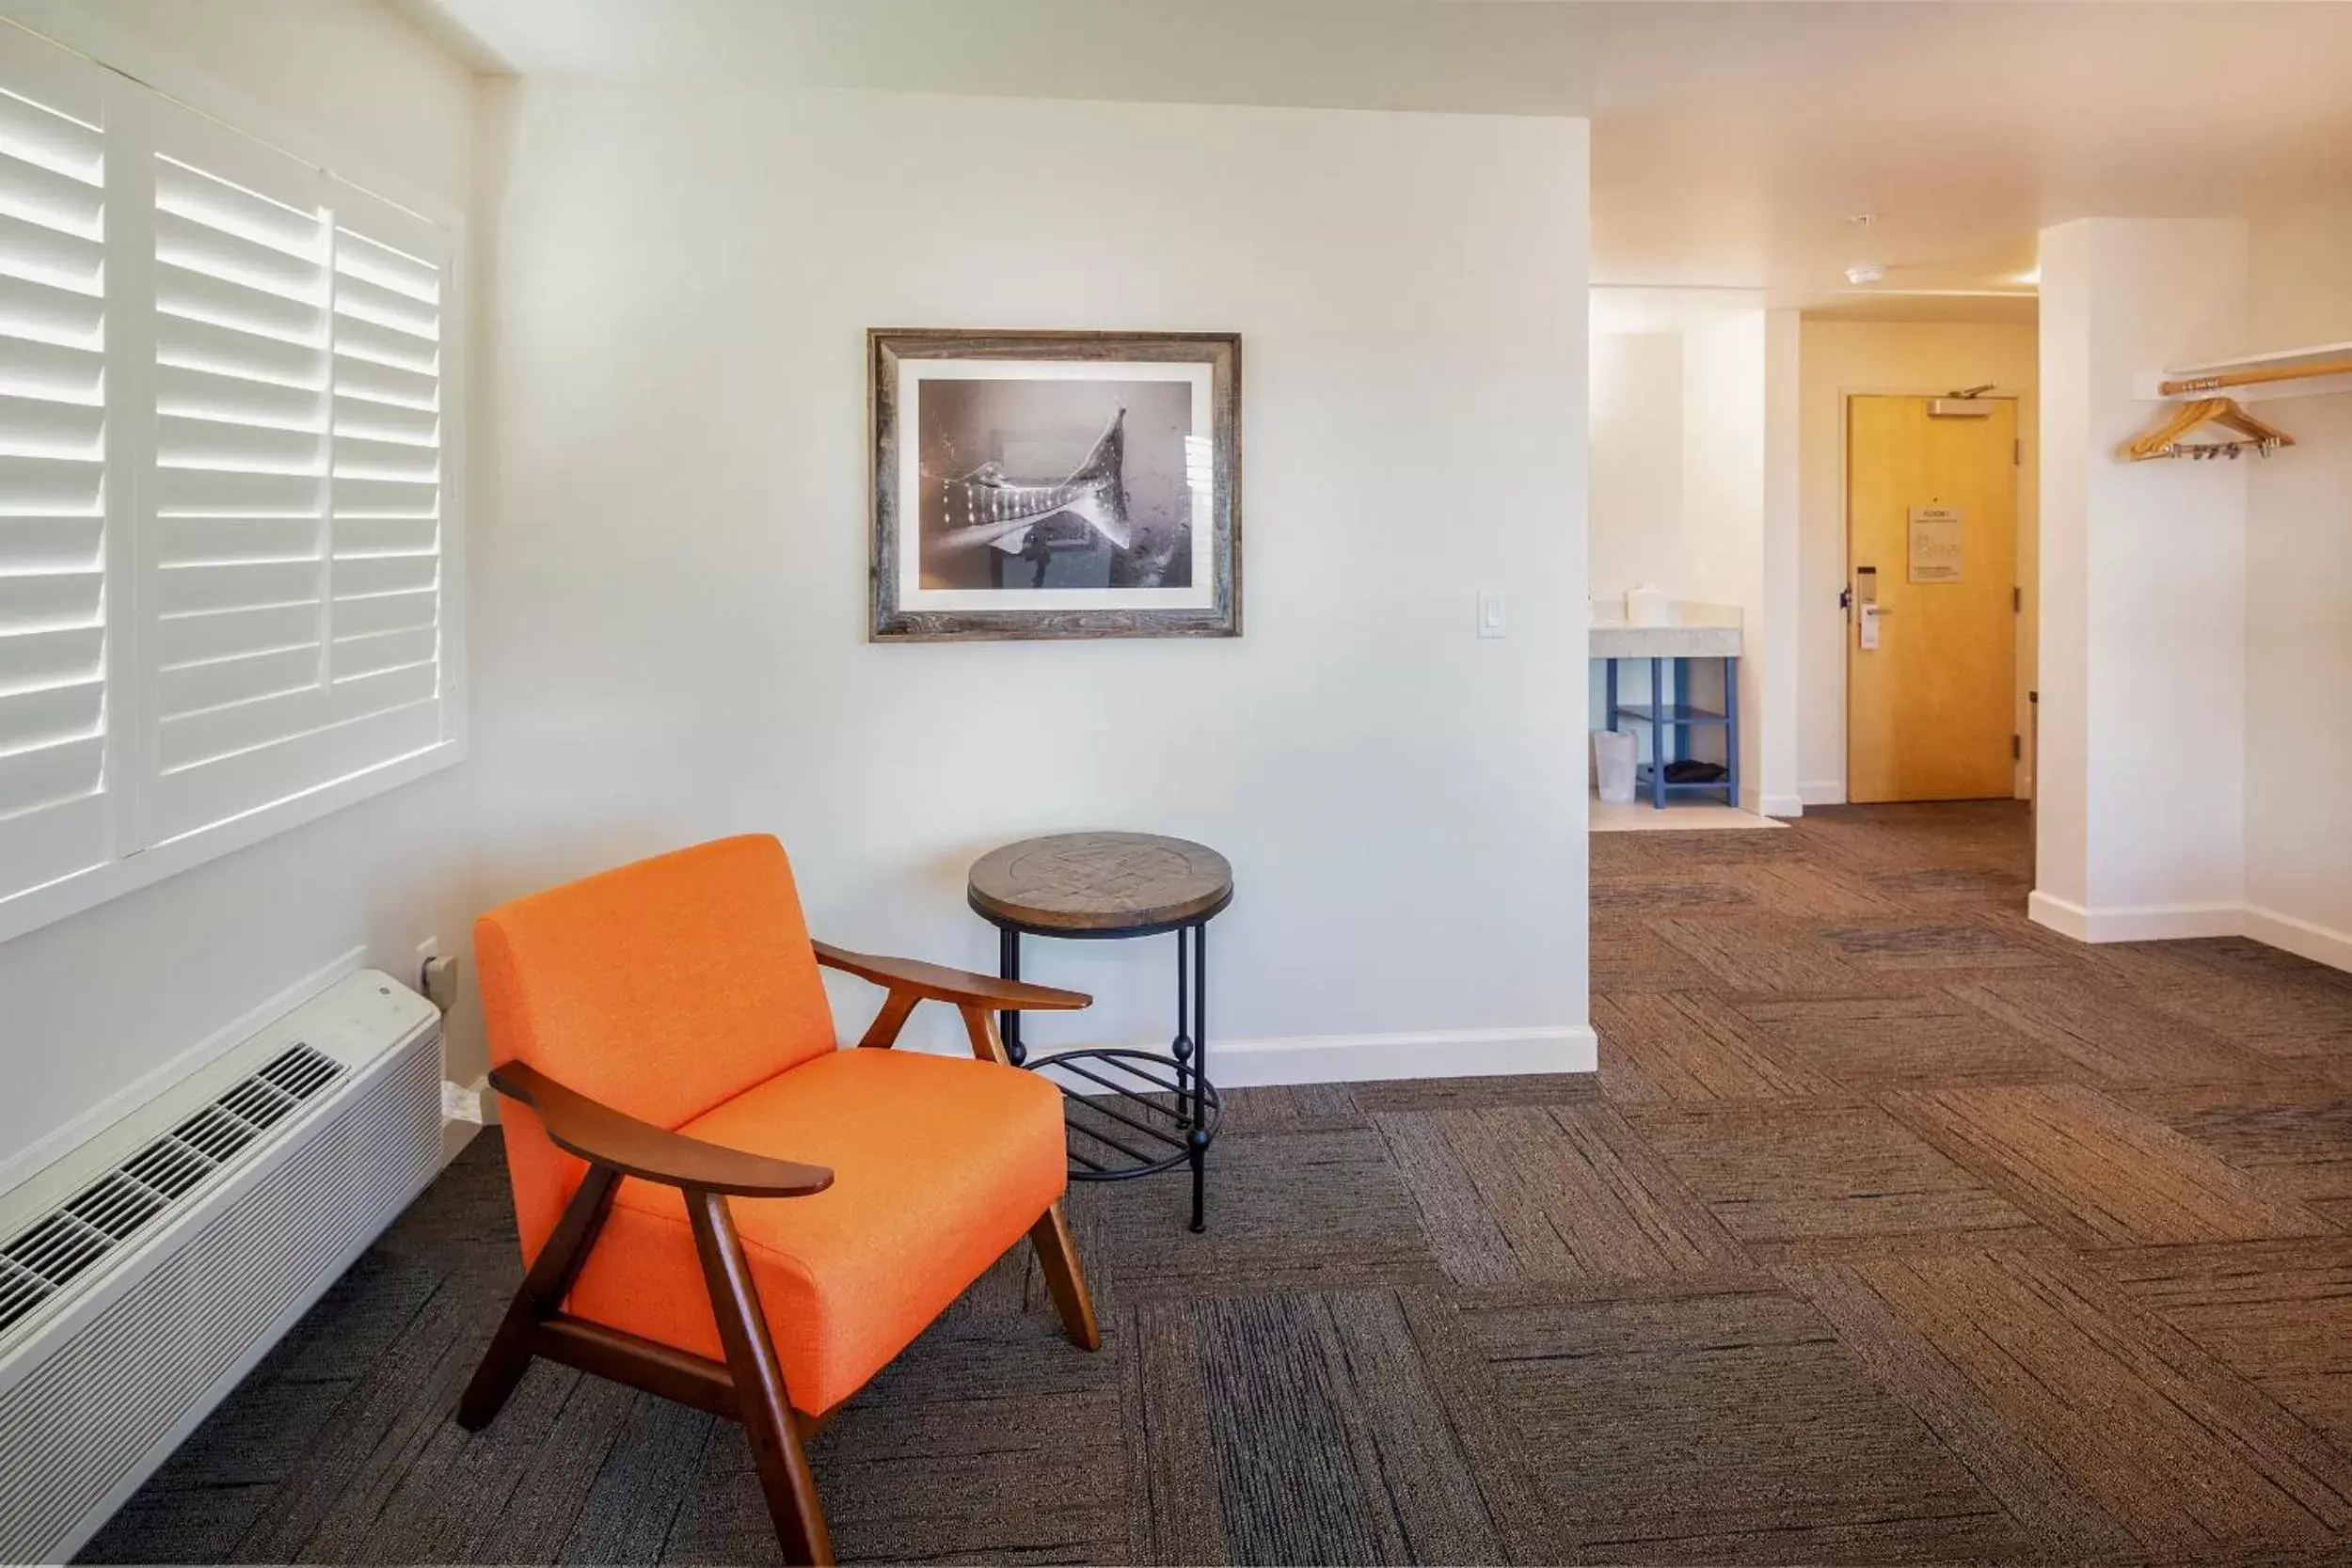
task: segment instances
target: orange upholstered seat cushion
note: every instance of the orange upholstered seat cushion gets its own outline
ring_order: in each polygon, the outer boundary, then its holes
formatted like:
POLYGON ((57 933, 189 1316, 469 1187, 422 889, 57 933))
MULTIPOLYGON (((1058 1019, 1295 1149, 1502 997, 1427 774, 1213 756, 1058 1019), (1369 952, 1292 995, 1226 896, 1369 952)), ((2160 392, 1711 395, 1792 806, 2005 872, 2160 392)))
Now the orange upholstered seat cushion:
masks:
MULTIPOLYGON (((836 1179, 827 1191, 802 1198, 729 1200, 794 1405, 814 1415, 848 1398, 913 1339, 1000 1255, 1021 1239, 1065 1189, 1066 1172, 1061 1099, 1053 1085, 1014 1068, 907 1052, 853 1049, 813 1059, 697 1117, 678 1130, 714 1144, 832 1167, 836 1179)), ((626 1180, 567 1303, 575 1315, 717 1360, 723 1355, 683 1203, 675 1189, 626 1180)), ((544 1140, 534 1122, 517 1131, 544 1140)))

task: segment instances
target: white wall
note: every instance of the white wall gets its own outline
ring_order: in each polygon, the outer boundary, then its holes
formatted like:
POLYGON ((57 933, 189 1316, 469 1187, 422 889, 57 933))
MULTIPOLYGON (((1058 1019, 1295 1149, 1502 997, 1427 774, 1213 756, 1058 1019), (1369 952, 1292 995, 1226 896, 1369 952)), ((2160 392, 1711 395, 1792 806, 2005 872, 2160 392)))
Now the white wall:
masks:
MULTIPOLYGON (((1686 594, 1699 602, 1738 607, 1741 613, 1742 787, 1747 805, 1756 805, 1763 725, 1760 679, 1771 634, 1764 612, 1766 314, 1750 310, 1692 328, 1683 339, 1682 486, 1685 499, 1686 594)), ((1720 681, 1709 664, 1697 699, 1710 707, 1722 705, 1720 681)), ((1721 761, 1720 736, 1711 736, 1693 753, 1721 761)))
MULTIPOLYGON (((2340 784, 2352 773, 2352 393, 2265 401, 2253 409, 2296 436, 2296 447, 2250 467, 2248 524, 2246 893, 2255 913, 2250 933, 2338 966, 2352 969, 2352 792, 2340 784)), ((2251 324, 2245 353, 2352 341, 2352 198, 2265 214, 2250 227, 2251 324)))
MULTIPOLYGON (((358 947, 373 964, 405 974, 423 936, 462 950, 471 914, 472 810, 469 768, 462 766, 1 945, 0 953, 0 1188, 104 1123, 109 1103, 279 993, 358 947)), ((155 87, 408 198, 465 211, 472 175, 473 83, 469 73, 371 0, 214 0, 203 6, 120 0, 0 0, 1 12, 130 71, 155 87)), ((479 1053, 461 1023, 453 1046, 461 1066, 479 1053)))
POLYGON ((1679 332, 1605 333, 1597 333, 1591 341, 1589 586, 1596 600, 1611 601, 1636 586, 1655 585, 1680 596, 1695 597, 1684 539, 1683 450, 1683 338, 1679 332))
MULTIPOLYGON (((1032 832, 1125 826, 1200 837, 1233 859, 1240 895, 1210 943, 1215 1040, 1342 1039, 1339 1050, 1227 1049, 1225 1078, 1587 1065, 1583 700, 1586 130, 1577 121, 895 96, 619 88, 541 81, 495 88, 485 150, 499 230, 499 497, 479 548, 475 632, 485 893, 492 897, 730 830, 775 830, 793 850, 814 924, 834 941, 993 968, 993 934, 962 906, 964 869, 990 846, 1032 832), (914 325, 1236 329, 1244 336, 1246 626, 1236 641, 874 646, 864 641, 866 539, 865 330, 914 325), (1473 636, 1479 590, 1509 594, 1509 638, 1473 636), (1411 1037, 1385 1054, 1363 1037, 1411 1037)), ((1032 1026, 1033 1039, 1167 1039, 1173 944, 1041 943, 1031 972, 1101 993, 1093 1015, 1032 1026)))
POLYGON ((2073 935, 2106 941, 2234 931, 2244 886, 2247 465, 2121 461, 2117 450, 2146 429, 2160 406, 2137 395, 2148 372, 2245 351, 2248 295, 2248 232, 2243 221, 2080 219, 2042 235, 2042 761, 2035 917, 2073 935))
POLYGON ((1768 641, 1756 672, 1759 752, 1755 772, 1758 810, 1772 816, 1803 815, 1799 750, 1802 711, 1803 584, 1802 485, 1802 317, 1794 309, 1770 310, 1765 319, 1764 445, 1761 602, 1768 641))
MULTIPOLYGON (((1612 612, 1621 608, 1623 594, 1632 587, 1658 586, 1676 597, 1700 598, 1685 532, 1683 330, 1596 331, 1590 342, 1588 591, 1598 607, 1612 612)), ((1604 666, 1594 661, 1587 672, 1588 723, 1596 728, 1606 724, 1604 666)), ((1621 702, 1646 702, 1649 697, 1646 667, 1630 662, 1620 668, 1621 702)), ((1643 729, 1636 745, 1645 757, 1649 744, 1643 729)))
POLYGON ((1806 320, 1801 325, 1798 608, 1799 632, 1797 785, 1808 805, 1842 802, 1846 792, 1846 683, 1849 622, 1837 600, 1846 578, 1845 462, 1846 397, 1855 392, 1935 393, 1990 383, 2019 397, 2018 428, 2025 446, 2018 503, 2019 566, 2026 603, 2019 628, 2019 735, 2030 730, 2023 694, 2035 681, 2038 535, 2040 507, 2037 336, 2032 325, 1806 320))

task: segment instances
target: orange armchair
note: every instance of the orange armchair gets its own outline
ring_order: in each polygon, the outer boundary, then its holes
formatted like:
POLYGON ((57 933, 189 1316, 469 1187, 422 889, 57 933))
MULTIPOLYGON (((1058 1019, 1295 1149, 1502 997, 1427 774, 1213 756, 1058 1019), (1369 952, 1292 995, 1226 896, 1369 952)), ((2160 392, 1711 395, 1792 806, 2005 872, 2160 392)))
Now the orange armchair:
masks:
POLYGON ((1008 1062, 995 1022, 998 1010, 1085 1007, 1089 996, 908 961, 863 957, 811 942, 782 846, 762 836, 727 839, 658 857, 504 904, 477 923, 475 950, 527 1275, 458 1404, 458 1423, 476 1431, 492 1420, 537 1355, 742 1421, 787 1560, 829 1563, 833 1553, 803 1442, 1024 1234, 1031 1241, 1070 1338, 1088 1351, 1100 1348, 1089 1295, 1060 1209, 1066 1171, 1059 1092, 1008 1062), (872 980, 887 994, 859 1050, 839 1050, 818 966, 872 980), (887 1050, 922 1000, 959 1006, 977 1061, 887 1050))

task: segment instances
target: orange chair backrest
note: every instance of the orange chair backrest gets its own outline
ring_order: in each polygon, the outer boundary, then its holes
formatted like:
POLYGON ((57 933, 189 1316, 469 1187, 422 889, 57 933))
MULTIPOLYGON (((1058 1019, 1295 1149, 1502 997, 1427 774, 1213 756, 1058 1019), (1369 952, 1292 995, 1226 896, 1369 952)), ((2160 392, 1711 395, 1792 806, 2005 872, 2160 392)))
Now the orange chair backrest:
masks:
MULTIPOLYGON (((728 838, 666 854, 511 901, 479 919, 474 942, 492 1064, 521 1060, 577 1091, 649 1123, 674 1129, 785 1069, 837 1047, 834 1025, 787 856, 773 836, 728 838)), ((524 1257, 534 1258, 584 1174, 585 1164, 553 1146, 528 1107, 507 1101, 501 1111, 524 1257)))
POLYGON ((723 839, 656 857, 515 900, 484 914, 476 926, 476 952, 492 1063, 520 1059, 582 1094, 652 1124, 673 1129, 777 1073, 838 1045, 787 855, 773 836, 723 839))

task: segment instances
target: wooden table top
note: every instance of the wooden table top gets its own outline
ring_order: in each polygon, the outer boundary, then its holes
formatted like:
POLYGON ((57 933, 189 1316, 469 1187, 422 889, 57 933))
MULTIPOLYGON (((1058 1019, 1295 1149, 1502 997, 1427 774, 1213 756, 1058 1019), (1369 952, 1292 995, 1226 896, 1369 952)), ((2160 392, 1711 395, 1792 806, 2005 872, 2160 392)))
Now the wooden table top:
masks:
POLYGON ((1128 832, 1080 832, 1035 838, 1005 846, 976 861, 971 870, 967 901, 985 919, 1041 931, 1109 931, 1176 925, 1216 913, 1232 895, 1232 867, 1222 855, 1196 842, 1158 835, 1128 832))

